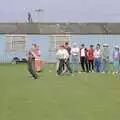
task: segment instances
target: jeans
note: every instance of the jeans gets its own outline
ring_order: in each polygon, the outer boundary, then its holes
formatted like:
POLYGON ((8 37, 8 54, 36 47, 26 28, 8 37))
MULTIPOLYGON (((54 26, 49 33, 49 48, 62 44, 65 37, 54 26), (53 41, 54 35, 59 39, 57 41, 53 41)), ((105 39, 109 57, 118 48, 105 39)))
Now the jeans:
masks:
POLYGON ((119 60, 113 60, 113 71, 115 72, 119 72, 119 60))
POLYGON ((102 71, 104 72, 108 72, 109 70, 109 60, 107 59, 103 59, 102 62, 103 63, 102 66, 102 71))
POLYGON ((79 56, 77 55, 72 55, 72 68, 74 73, 76 70, 79 71, 79 56))
POLYGON ((95 58, 95 61, 94 61, 96 72, 100 72, 101 64, 101 59, 99 58, 95 58))

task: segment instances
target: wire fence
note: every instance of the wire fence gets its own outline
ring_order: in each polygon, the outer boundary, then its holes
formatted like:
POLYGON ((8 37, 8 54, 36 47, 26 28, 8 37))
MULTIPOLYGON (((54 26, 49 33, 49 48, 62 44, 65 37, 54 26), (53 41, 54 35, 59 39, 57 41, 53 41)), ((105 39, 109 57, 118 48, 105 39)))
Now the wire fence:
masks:
MULTIPOLYGON (((71 47, 72 45, 75 41, 80 48, 81 44, 85 44, 86 47, 89 47, 92 43, 92 45, 96 46, 96 44, 100 43, 102 47, 103 44, 108 44, 109 46, 110 55, 109 53, 110 59, 111 62, 112 60, 112 53, 114 49, 114 46, 117 45, 120 47, 120 35, 73 35, 67 34, 67 38, 66 35, 59 36, 55 36, 57 37, 53 39, 53 35, 51 38, 51 35, 28 35, 27 38, 28 39, 27 42, 28 42, 26 48, 27 46, 27 50, 31 47, 32 43, 35 43, 40 45, 41 57, 41 59, 47 62, 47 63, 51 63, 56 62, 56 49, 57 45, 58 45, 66 41, 70 42, 69 43, 71 47)), ((6 47, 5 41, 2 36, 1 38, 0 36, 0 63, 4 63, 2 64, 8 63, 12 63, 12 61, 14 57, 18 57, 21 61, 23 59, 21 58, 26 58, 27 51, 9 51, 5 51, 6 47)))

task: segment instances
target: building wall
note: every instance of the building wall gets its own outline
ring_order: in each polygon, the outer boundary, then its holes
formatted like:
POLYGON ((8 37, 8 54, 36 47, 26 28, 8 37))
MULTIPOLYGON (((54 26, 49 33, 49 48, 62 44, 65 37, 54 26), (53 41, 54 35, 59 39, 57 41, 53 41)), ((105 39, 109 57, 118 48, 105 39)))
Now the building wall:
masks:
MULTIPOLYGON (((110 50, 110 55, 112 59, 112 52, 115 45, 119 45, 120 48, 120 35, 71 35, 70 39, 70 43, 72 46, 72 43, 76 42, 78 45, 79 46, 84 43, 86 46, 87 47, 91 44, 96 45, 97 43, 104 44, 104 43, 109 44, 110 50)), ((28 48, 30 48, 32 44, 32 43, 36 43, 40 45, 41 55, 42 59, 44 59, 44 60, 49 62, 50 61, 49 56, 49 43, 50 35, 28 35, 28 48)), ((5 51, 5 35, 0 35, 0 62, 4 63, 9 62, 11 61, 13 57, 17 57, 21 58, 26 56, 26 53, 24 52, 9 52, 9 53, 5 51)), ((56 60, 54 57, 54 61, 56 60)))

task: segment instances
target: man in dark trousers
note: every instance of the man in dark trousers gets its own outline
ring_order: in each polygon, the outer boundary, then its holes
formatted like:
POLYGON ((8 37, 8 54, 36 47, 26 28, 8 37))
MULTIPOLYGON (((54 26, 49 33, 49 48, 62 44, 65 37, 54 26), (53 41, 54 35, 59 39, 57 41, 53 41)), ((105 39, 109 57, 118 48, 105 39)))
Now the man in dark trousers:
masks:
POLYGON ((35 69, 35 59, 34 55, 35 45, 33 44, 31 49, 29 50, 28 57, 28 70, 34 79, 37 80, 38 78, 38 76, 35 69))
POLYGON ((65 42, 65 48, 68 52, 69 56, 71 55, 71 47, 70 47, 68 42, 65 42))
POLYGON ((69 55, 67 51, 64 47, 65 46, 61 45, 59 50, 58 50, 56 54, 57 58, 58 60, 59 58, 59 66, 57 72, 58 76, 59 75, 63 72, 63 65, 65 64, 70 73, 72 73, 72 71, 69 65, 68 59, 69 57, 69 55))
POLYGON ((80 56, 81 66, 84 73, 85 71, 85 65, 86 67, 86 72, 89 72, 88 65, 87 53, 87 51, 88 53, 87 48, 86 49, 84 44, 82 44, 80 50, 80 56))
MULTIPOLYGON (((67 51, 69 55, 68 60, 67 58, 67 63, 70 64, 70 59, 71 51, 71 47, 70 47, 68 42, 65 42, 64 47, 67 51)), ((63 65, 64 72, 67 72, 68 70, 68 68, 67 70, 65 65, 63 65)))

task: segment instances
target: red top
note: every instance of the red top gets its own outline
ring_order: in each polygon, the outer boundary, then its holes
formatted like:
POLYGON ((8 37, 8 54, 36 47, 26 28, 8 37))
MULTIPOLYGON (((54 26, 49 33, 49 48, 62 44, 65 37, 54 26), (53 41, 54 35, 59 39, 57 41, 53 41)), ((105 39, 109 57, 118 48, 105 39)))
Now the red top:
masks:
POLYGON ((95 49, 91 48, 89 49, 88 50, 88 54, 87 57, 88 55, 88 60, 94 60, 94 50, 95 49))

